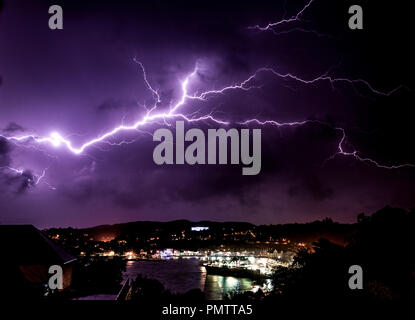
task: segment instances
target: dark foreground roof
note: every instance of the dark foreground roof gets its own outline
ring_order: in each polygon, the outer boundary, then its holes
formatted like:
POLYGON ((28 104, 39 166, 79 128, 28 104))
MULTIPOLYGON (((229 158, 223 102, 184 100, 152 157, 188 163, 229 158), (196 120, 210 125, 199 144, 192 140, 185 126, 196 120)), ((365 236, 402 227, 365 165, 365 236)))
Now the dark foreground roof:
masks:
POLYGON ((19 265, 41 265, 64 264, 76 260, 76 258, 68 253, 44 234, 32 225, 0 225, 0 254, 2 257, 2 262, 9 262, 19 265))

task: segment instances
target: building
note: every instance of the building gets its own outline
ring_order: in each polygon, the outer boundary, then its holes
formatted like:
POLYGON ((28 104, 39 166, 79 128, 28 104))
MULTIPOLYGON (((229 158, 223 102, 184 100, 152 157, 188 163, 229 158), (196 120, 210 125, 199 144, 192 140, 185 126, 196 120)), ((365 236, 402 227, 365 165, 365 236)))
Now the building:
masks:
POLYGON ((1 296, 6 297, 25 298, 42 297, 46 291, 46 287, 50 276, 48 273, 50 266, 55 265, 61 266, 63 270, 63 290, 67 289, 71 285, 72 279, 72 266, 76 258, 69 254, 44 234, 32 225, 0 225, 0 249, 1 259, 0 266, 1 296))

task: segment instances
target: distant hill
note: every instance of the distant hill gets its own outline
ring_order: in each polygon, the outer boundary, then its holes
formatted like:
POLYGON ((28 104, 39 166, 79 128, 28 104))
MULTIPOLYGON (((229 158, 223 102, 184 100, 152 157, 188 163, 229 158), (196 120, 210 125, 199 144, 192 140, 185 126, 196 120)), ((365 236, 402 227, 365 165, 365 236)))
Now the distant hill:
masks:
MULTIPOLYGON (((235 239, 249 241, 272 241, 285 238, 292 241, 309 243, 317 240, 321 238, 326 238, 333 242, 343 245, 354 230, 354 224, 342 224, 333 222, 330 218, 322 221, 317 221, 309 223, 301 223, 273 225, 256 225, 245 222, 223 222, 203 221, 193 222, 186 220, 176 220, 168 222, 142 221, 131 222, 111 225, 101 225, 93 227, 80 229, 69 229, 73 232, 82 234, 95 241, 108 241, 116 239, 130 240, 134 238, 146 238, 157 237, 162 240, 175 235, 179 238, 183 236, 187 238, 192 237, 191 235, 211 235, 212 240, 218 241, 235 239), (198 227, 208 227, 209 231, 192 231, 192 227, 198 227)), ((61 229, 49 229, 48 232, 53 233, 54 230, 63 230, 61 229)))

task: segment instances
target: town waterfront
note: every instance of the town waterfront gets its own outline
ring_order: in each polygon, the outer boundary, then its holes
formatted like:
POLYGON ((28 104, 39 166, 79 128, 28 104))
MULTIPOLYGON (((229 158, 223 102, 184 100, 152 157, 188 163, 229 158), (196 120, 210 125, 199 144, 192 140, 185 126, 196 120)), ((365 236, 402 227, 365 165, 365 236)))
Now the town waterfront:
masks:
POLYGON ((270 286, 270 281, 266 279, 264 283, 260 283, 247 278, 237 278, 233 277, 207 274, 205 268, 199 264, 199 260, 195 258, 185 259, 180 257, 179 259, 157 260, 136 260, 127 262, 126 270, 123 275, 125 282, 128 278, 135 279, 138 274, 160 281, 169 291, 176 293, 183 293, 193 289, 199 289, 204 292, 207 299, 212 300, 221 300, 224 296, 236 291, 240 291, 256 290, 260 288, 264 289, 270 286))

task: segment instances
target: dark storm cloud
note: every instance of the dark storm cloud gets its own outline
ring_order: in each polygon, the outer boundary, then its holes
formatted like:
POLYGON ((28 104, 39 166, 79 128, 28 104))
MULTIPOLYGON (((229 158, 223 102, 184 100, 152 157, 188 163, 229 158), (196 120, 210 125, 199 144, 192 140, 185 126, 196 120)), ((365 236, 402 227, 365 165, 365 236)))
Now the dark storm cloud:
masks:
POLYGON ((117 191, 113 193, 112 199, 114 203, 118 206, 122 208, 129 209, 138 209, 150 203, 154 203, 154 199, 149 198, 148 195, 143 192, 143 190, 138 191, 133 189, 129 191, 117 191))
POLYGON ((9 142, 5 139, 0 137, 0 167, 4 166, 8 166, 10 163, 10 154, 11 148, 9 142))
POLYGON ((319 177, 315 176, 311 176, 311 177, 306 178, 305 184, 305 188, 311 195, 315 200, 322 201, 328 199, 332 199, 334 195, 334 189, 329 186, 325 185, 325 184, 319 177))
POLYGON ((235 166, 231 169, 216 165, 216 166, 205 168, 201 166, 191 169, 192 175, 188 170, 182 169, 175 172, 166 172, 163 183, 165 193, 171 201, 184 201, 194 203, 213 201, 218 198, 223 198, 230 197, 235 199, 243 205, 252 206, 258 203, 255 193, 252 192, 251 188, 260 178, 254 178, 250 179, 241 175, 241 166, 235 166), (170 179, 173 174, 178 179, 170 179))
POLYGON ((97 111, 99 112, 112 111, 125 108, 126 109, 133 107, 137 107, 137 102, 133 101, 119 100, 112 98, 113 99, 108 99, 103 102, 96 107, 97 111))
POLYGON ((300 197, 305 195, 311 196, 313 200, 319 201, 323 201, 328 199, 332 199, 334 195, 334 191, 331 187, 326 185, 319 177, 315 176, 311 176, 304 178, 303 183, 304 184, 291 186, 288 190, 288 194, 292 197, 300 197))
MULTIPOLYGON (((297 179, 298 168, 310 165, 319 168, 325 158, 331 155, 335 150, 332 143, 337 141, 338 135, 332 130, 327 130, 318 126, 312 126, 305 128, 282 130, 282 137, 275 137, 273 128, 263 129, 263 135, 262 169, 260 176, 243 176, 241 172, 243 165, 226 166, 222 165, 208 166, 198 165, 190 167, 185 165, 179 166, 157 166, 151 160, 152 148, 157 144, 151 141, 151 137, 143 137, 141 143, 128 145, 107 154, 105 163, 98 162, 95 174, 84 179, 75 180, 70 186, 66 186, 63 193, 71 198, 84 201, 96 198, 105 197, 118 206, 131 209, 138 208, 153 203, 162 203, 166 204, 179 201, 190 203, 208 203, 216 199, 229 197, 238 201, 242 206, 253 207, 259 204, 259 185, 270 178, 277 183, 284 183, 293 179, 297 179), (109 179, 107 175, 113 175, 115 162, 117 165, 118 179, 109 179), (309 151, 314 146, 323 150, 322 155, 309 151), (307 137, 315 141, 312 145, 307 137), (134 172, 136 166, 140 171, 134 172), (297 151, 303 149, 303 154, 297 151)), ((316 200, 331 198, 333 192, 331 188, 322 185, 322 181, 315 176, 303 180, 302 193, 311 197, 316 200)), ((308 174, 306 169, 303 174, 308 174)))
POLYGON ((5 194, 9 194, 22 195, 26 193, 28 189, 35 186, 35 177, 31 171, 26 170, 21 173, 9 172, 5 171, 1 169, 0 176, 0 190, 2 194, 0 197, 3 198, 5 194))
POLYGON ((138 209, 142 207, 153 203, 158 199, 159 205, 163 200, 164 204, 166 199, 162 197, 159 190, 155 191, 152 187, 145 189, 139 186, 130 185, 129 187, 124 186, 120 189, 120 183, 117 183, 103 179, 93 177, 89 177, 77 181, 68 186, 62 186, 58 193, 62 196, 72 201, 84 203, 92 202, 98 200, 104 200, 109 202, 114 208, 114 210, 120 209, 138 209))
POLYGON ((58 192, 62 195, 69 198, 70 200, 80 202, 86 202, 98 198, 107 197, 111 195, 111 190, 106 182, 99 179, 93 179, 89 177, 88 178, 78 179, 69 185, 64 185, 60 188, 58 192))
MULTIPOLYGON (((35 175, 29 170, 24 170, 21 172, 17 172, 13 170, 10 166, 12 161, 12 154, 13 148, 11 144, 5 139, 0 137, 0 191, 4 194, 8 193, 20 195, 25 193, 28 189, 35 186, 35 175)), ((11 126, 13 128, 18 125, 12 123, 11 126)))
POLYGON ((22 194, 26 192, 30 187, 34 186, 35 182, 35 178, 32 172, 26 170, 21 173, 17 173, 9 169, 9 166, 11 162, 11 154, 12 148, 9 142, 3 138, 0 138, 0 193, 7 193, 22 194))
POLYGON ((20 125, 14 122, 10 122, 2 131, 6 133, 10 133, 20 131, 20 132, 25 131, 25 128, 24 128, 20 125))
POLYGON ((28 171, 30 170, 25 170, 20 175, 12 176, 14 177, 9 177, 8 182, 8 184, 12 186, 17 194, 22 194, 26 192, 29 188, 34 186, 35 184, 35 177, 32 172, 28 171))
MULTIPOLYGON (((269 125, 262 127, 262 169, 258 176, 241 176, 242 165, 191 166, 187 165, 156 166, 151 156, 155 145, 150 134, 163 123, 144 127, 142 132, 122 133, 111 139, 111 143, 126 142, 121 146, 99 143, 80 156, 75 156, 62 147, 32 145, 24 149, 0 140, 0 165, 32 168, 36 176, 48 167, 44 181, 35 186, 33 174, 28 171, 20 175, 3 169, 0 174, 0 187, 25 195, 16 200, 2 196, 0 206, 8 221, 12 222, 17 212, 31 211, 34 199, 39 200, 38 213, 25 222, 47 225, 88 225, 136 220, 168 220, 186 217, 190 219, 247 220, 258 223, 305 221, 328 216, 345 221, 353 221, 362 208, 374 210, 389 203, 397 206, 413 204, 414 175, 411 169, 383 170, 349 157, 338 156, 326 162, 337 150, 341 133, 335 127, 345 127, 348 138, 345 148, 362 150, 361 154, 388 164, 414 162, 411 108, 413 92, 400 91, 389 97, 370 94, 358 84, 320 82, 309 85, 263 72, 248 84, 261 87, 250 90, 229 90, 222 94, 209 96, 207 101, 191 101, 184 106, 186 112, 212 113, 220 119, 239 122, 248 118, 273 119, 281 122, 317 119, 328 123, 279 128, 269 125)), ((163 2, 125 1, 121 3, 91 0, 63 2, 65 29, 58 32, 47 29, 49 1, 9 1, 1 13, 0 46, 0 71, 4 79, 0 92, 0 126, 17 135, 23 130, 44 136, 56 131, 69 136, 77 146, 123 123, 130 124, 139 119, 154 102, 154 97, 144 82, 142 72, 134 57, 143 63, 149 83, 161 96, 160 110, 166 110, 180 99, 181 81, 199 65, 189 90, 189 95, 240 83, 262 66, 272 67, 282 73, 292 72, 309 80, 329 70, 336 76, 368 79, 375 88, 386 91, 402 83, 413 88, 412 74, 407 67, 415 54, 398 37, 409 26, 397 28, 376 20, 374 14, 367 18, 369 28, 358 33, 348 30, 345 18, 348 4, 324 0, 315 1, 306 16, 308 24, 320 32, 339 36, 335 39, 298 32, 277 36, 272 33, 250 32, 246 26, 270 22, 284 15, 291 16, 305 1, 262 1, 249 2, 231 1, 167 1, 163 2)), ((208 122, 195 125, 205 130, 218 126, 208 122)), ((382 11, 389 17, 389 7, 382 11)))

